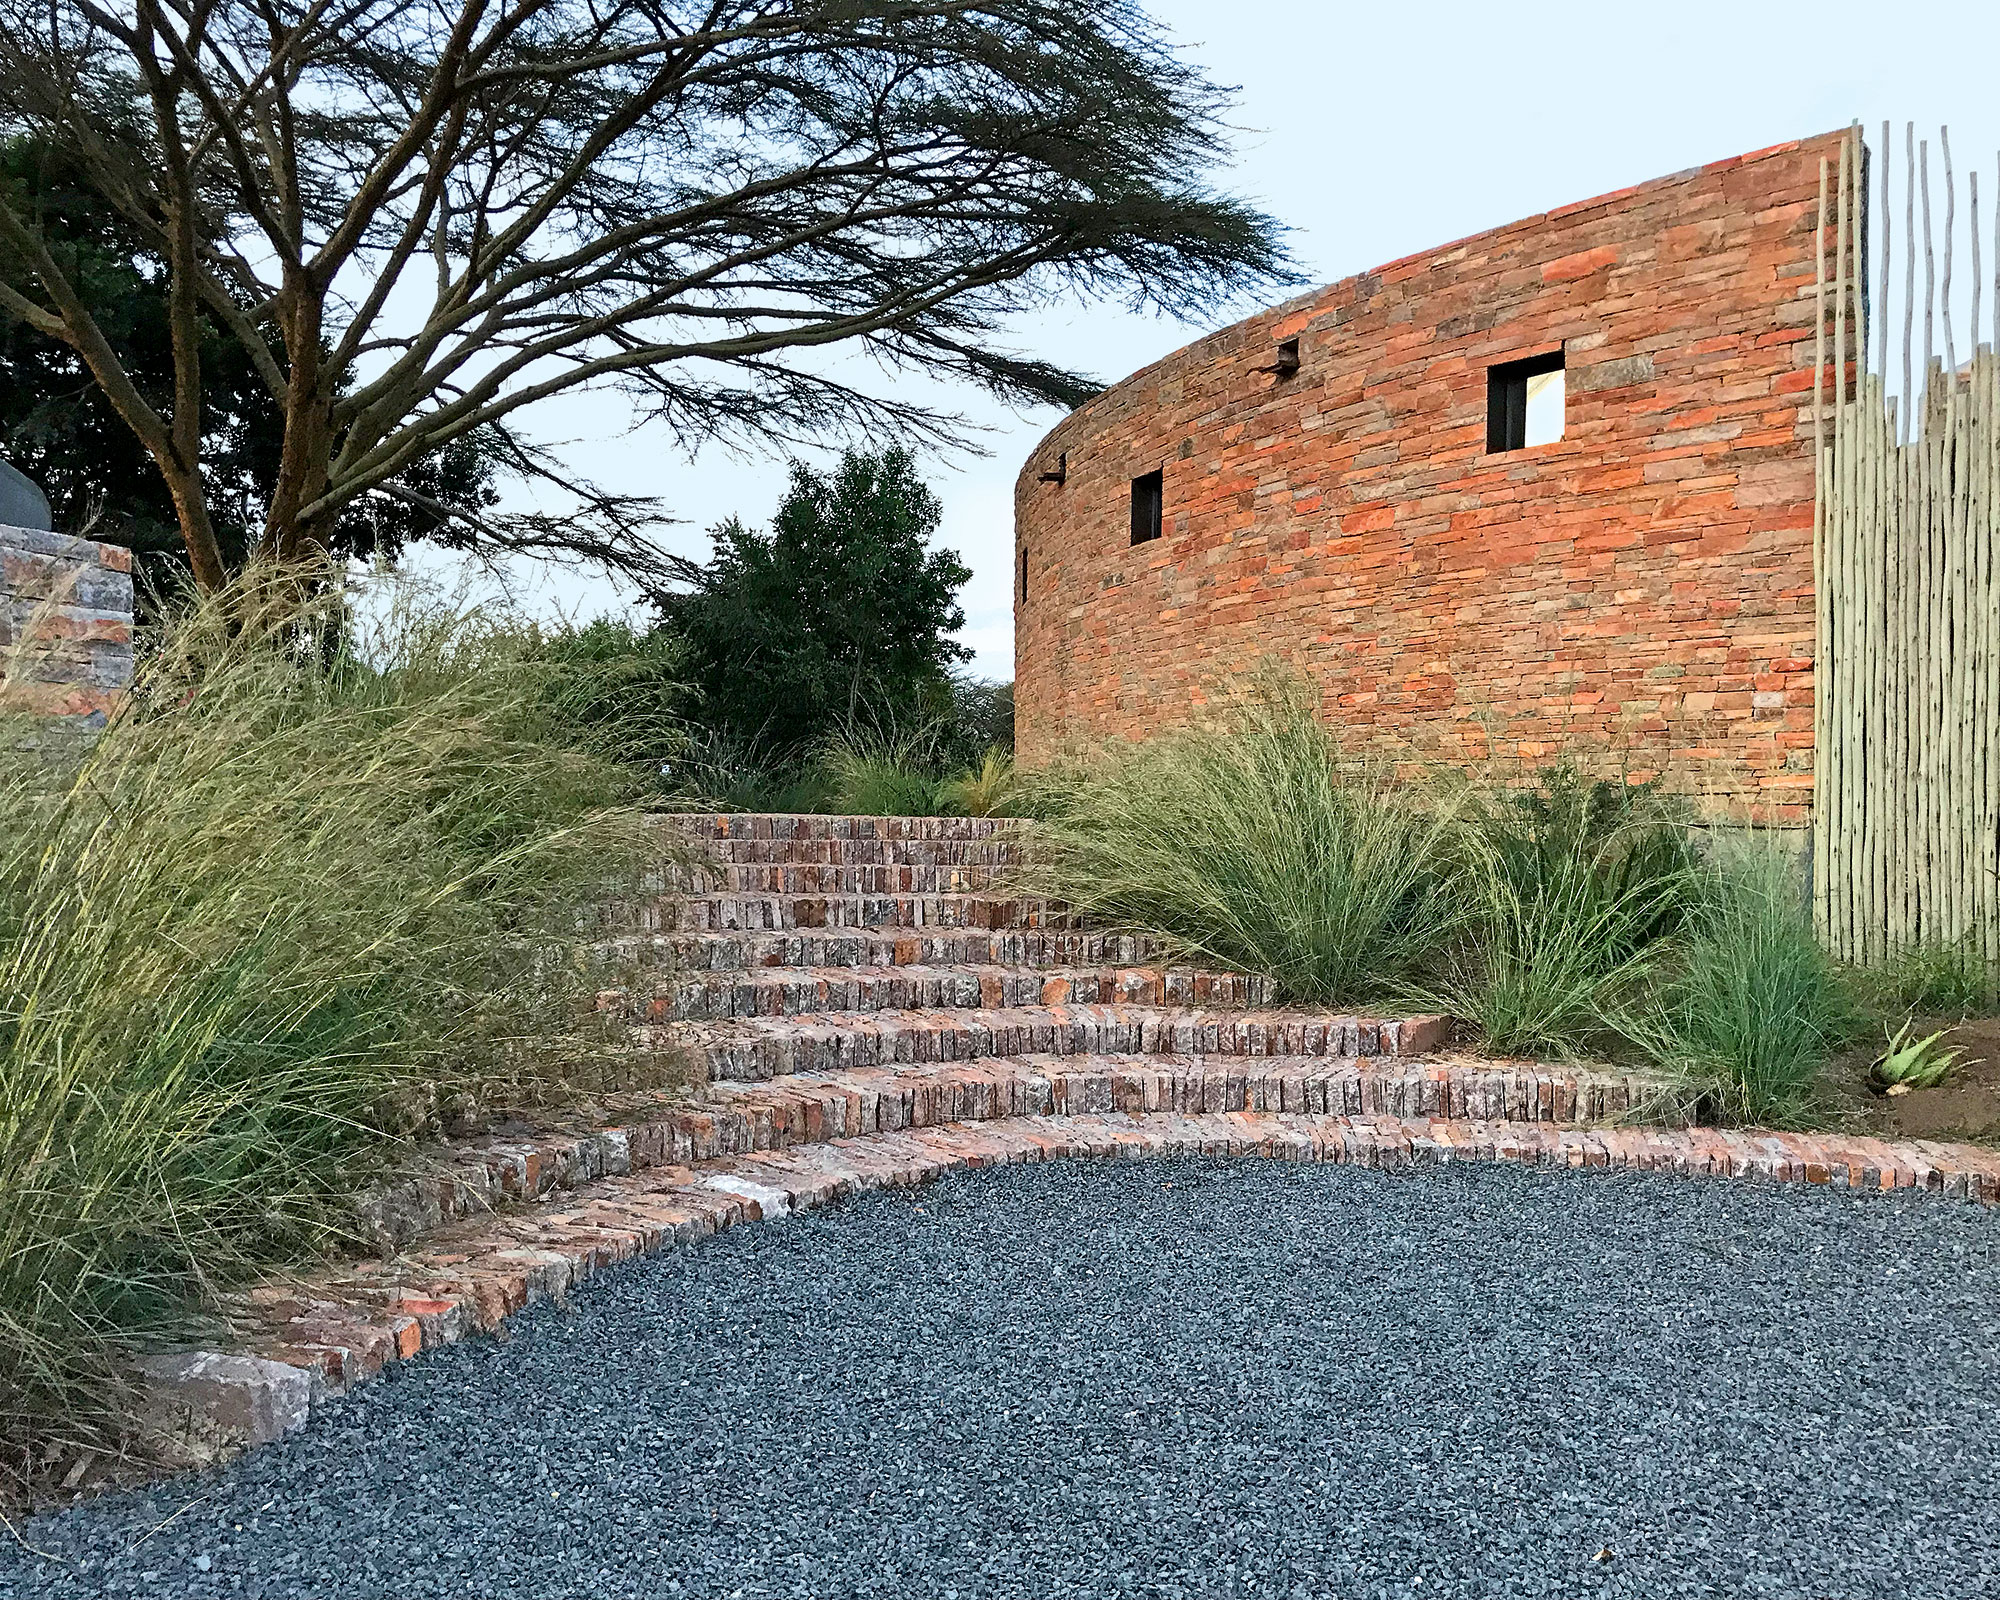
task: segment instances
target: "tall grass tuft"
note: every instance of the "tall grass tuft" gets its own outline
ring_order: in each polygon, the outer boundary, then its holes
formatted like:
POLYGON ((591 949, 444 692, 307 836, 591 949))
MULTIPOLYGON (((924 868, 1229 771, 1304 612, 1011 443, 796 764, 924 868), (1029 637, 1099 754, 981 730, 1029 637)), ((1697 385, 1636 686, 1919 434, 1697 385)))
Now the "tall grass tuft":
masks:
POLYGON ((1107 922, 1163 934, 1192 956, 1272 976, 1285 997, 1301 1002, 1351 1004, 1394 992, 1410 980, 1448 935, 1455 914, 1443 884, 1459 843, 1452 808, 1402 800, 1384 775, 1347 759, 1299 690, 1283 687, 1249 703, 1229 730, 1179 732, 1115 751, 1078 773, 1040 778, 1028 802, 1039 824, 1025 882, 1107 922))
POLYGON ((941 777, 935 749, 935 730, 927 725, 912 731, 855 727, 830 742, 818 761, 826 780, 828 806, 835 812, 861 815, 926 816, 939 814, 944 805, 945 780, 941 777))
POLYGON ((1669 938, 1678 930, 1702 882, 1686 822, 1653 788, 1586 779, 1570 765, 1544 770, 1537 788, 1477 807, 1472 813, 1465 887, 1473 898, 1464 935, 1445 958, 1442 981, 1415 991, 1425 1000, 1478 1026, 1488 1047, 1501 1054, 1568 1053, 1603 1042, 1613 1012, 1657 964, 1669 938))
POLYGON ((984 817, 1003 817, 1012 814, 1018 795, 1018 784, 1014 758, 1008 751, 996 746, 986 751, 979 764, 946 781, 940 789, 940 801, 945 814, 984 817))
POLYGON ((0 1278, 0 1443, 16 1463, 61 1435, 104 1442, 122 1358, 145 1340, 175 1331, 213 1292, 266 1264, 319 1252, 343 1236, 346 1196, 407 1141, 473 1101, 555 1093, 579 1062, 602 1058, 586 1026, 594 978, 575 954, 579 906, 651 849, 618 766, 576 748, 553 722, 546 655, 500 622, 414 601, 397 606, 371 639, 356 643, 326 574, 264 574, 180 614, 153 651, 127 704, 89 748, 69 758, 13 761, 0 781, 0 1278))
POLYGON ((1855 1037, 1861 1020, 1850 990, 1814 935, 1797 876, 1781 857, 1759 850, 1713 865, 1679 945, 1672 974, 1626 1019, 1625 1032, 1678 1086, 1684 1107, 1700 1116, 1785 1126, 1807 1122, 1822 1095, 1829 1058, 1855 1037))
POLYGON ((1856 980, 1871 1001, 1886 1013, 1966 1017, 1991 1013, 1996 1005, 1995 974, 1975 940, 1937 941, 1909 946, 1897 952, 1884 968, 1856 974, 1856 980))

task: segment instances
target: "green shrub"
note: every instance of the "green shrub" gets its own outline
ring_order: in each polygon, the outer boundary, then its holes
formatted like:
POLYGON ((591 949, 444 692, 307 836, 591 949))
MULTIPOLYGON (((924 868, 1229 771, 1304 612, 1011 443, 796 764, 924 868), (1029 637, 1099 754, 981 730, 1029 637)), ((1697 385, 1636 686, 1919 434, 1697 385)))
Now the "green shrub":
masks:
POLYGON ((1700 897, 1692 903, 1671 973, 1628 1017, 1623 1030, 1640 1049, 1678 1084, 1683 1106, 1699 1115, 1786 1125, 1807 1121, 1824 1090, 1827 1063, 1856 1034, 1860 1015, 1842 976, 1815 937, 1792 865, 1774 854, 1752 853, 1710 868, 1700 897))
POLYGON ((1039 822, 1024 881, 1110 923, 1163 934, 1192 956, 1272 976, 1286 998, 1346 1005, 1396 992, 1432 960, 1456 923, 1445 879, 1459 847, 1452 809, 1398 796, 1386 775, 1346 759, 1301 692, 1287 689, 1256 700, 1229 731, 1182 731, 1112 752, 1080 772, 1038 776, 1026 803, 1039 822))
POLYGON ((550 724, 551 673, 531 637, 478 617, 404 604, 365 642, 345 638, 339 604, 313 576, 279 581, 260 574, 178 619, 143 669, 130 703, 72 764, 16 762, 0 780, 0 1203, 0 1441, 17 1450, 101 1423, 124 1351, 180 1322, 212 1289, 340 1239, 347 1196, 404 1141, 471 1101, 552 1094, 605 1062, 613 1046, 588 1031, 595 978, 575 952, 580 906, 656 846, 621 800, 628 782, 620 768, 565 746, 550 724))
POLYGON ((1502 1054, 1565 1053, 1603 1042, 1610 1013, 1657 962, 1665 941, 1679 929, 1695 882, 1697 862, 1684 818, 1651 787, 1588 781, 1567 765, 1544 770, 1535 789, 1475 809, 1464 885, 1474 898, 1465 934, 1446 958, 1442 981, 1416 990, 1418 997, 1477 1025, 1490 1048, 1502 1054))

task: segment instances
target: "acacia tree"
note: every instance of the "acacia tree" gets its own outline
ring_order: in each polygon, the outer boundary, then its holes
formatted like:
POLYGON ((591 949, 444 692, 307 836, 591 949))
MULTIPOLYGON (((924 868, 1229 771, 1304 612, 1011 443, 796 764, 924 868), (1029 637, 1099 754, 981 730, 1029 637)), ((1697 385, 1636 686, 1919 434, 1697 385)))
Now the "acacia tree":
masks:
MULTIPOLYGON (((98 200, 143 233, 167 267, 171 392, 145 392, 95 323, 57 236, 30 210, 0 203, 0 309, 72 347, 164 475, 197 581, 213 587, 225 577, 200 471, 203 325, 228 329, 284 417, 281 455, 260 538, 269 554, 290 559, 322 546, 345 504, 396 485, 404 467, 531 404, 582 386, 614 384, 688 445, 722 435, 781 442, 857 425, 951 438, 950 416, 846 381, 828 353, 861 346, 896 372, 970 379, 1002 397, 1075 404, 1091 386, 1073 371, 1008 353, 998 331, 1007 313, 1066 289, 1190 315, 1286 271, 1272 221, 1203 182, 1221 152, 1221 92, 1176 58, 1127 0, 0 0, 0 129, 64 146, 98 200)), ((576 519, 478 517, 481 536, 517 546, 610 550, 637 572, 685 576, 645 542, 639 506, 597 495, 576 519)))

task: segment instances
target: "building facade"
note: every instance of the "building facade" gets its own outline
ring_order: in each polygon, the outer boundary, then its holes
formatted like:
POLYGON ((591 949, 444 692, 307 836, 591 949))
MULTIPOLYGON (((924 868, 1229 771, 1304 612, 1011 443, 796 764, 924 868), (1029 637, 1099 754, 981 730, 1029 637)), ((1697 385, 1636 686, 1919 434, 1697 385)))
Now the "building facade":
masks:
POLYGON ((1809 810, 1813 778, 1814 462, 1811 414, 1820 162, 1840 150, 1840 133, 1757 152, 1534 217, 1319 289, 1192 344, 1107 390, 1056 426, 1025 465, 1016 487, 1016 741, 1025 761, 1203 718, 1265 668, 1304 676, 1352 749, 1512 778, 1561 754, 1636 778, 1659 773, 1717 815, 1792 822, 1809 810))

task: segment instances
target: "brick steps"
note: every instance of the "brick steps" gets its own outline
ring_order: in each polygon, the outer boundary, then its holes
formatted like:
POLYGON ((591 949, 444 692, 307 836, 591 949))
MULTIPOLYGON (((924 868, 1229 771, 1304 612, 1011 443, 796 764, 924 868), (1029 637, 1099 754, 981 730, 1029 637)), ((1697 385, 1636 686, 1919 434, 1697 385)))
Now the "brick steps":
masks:
POLYGON ((1047 967, 1130 967, 1156 964, 1167 950, 1162 941, 1133 935, 1078 930, 949 928, 868 926, 850 929, 804 930, 758 934, 733 932, 627 935, 600 941, 602 954, 641 970, 659 967, 686 973, 751 971, 777 968, 1000 965, 1047 967))
POLYGON ((1076 920, 1056 903, 1043 897, 969 893, 880 894, 700 893, 650 896, 616 902, 606 908, 605 925, 613 931, 751 933, 892 927, 991 930, 1071 929, 1076 920))
POLYGON ((1079 927, 1059 904, 987 888, 1019 838, 1018 825, 963 819, 690 816, 662 819, 662 830, 703 844, 728 892, 651 893, 607 909, 601 946, 642 971, 634 1045, 693 1053, 712 1079, 704 1092, 620 1095, 573 1124, 436 1151, 425 1171, 357 1200, 358 1223, 382 1256, 260 1286, 231 1302, 236 1353, 162 1358, 149 1366, 157 1392, 220 1437, 268 1438, 303 1420, 308 1402, 427 1348, 491 1327, 532 1298, 558 1296, 609 1262, 743 1221, 983 1162, 1198 1151, 1398 1166, 1466 1158, 1731 1175, 2000 1197, 2000 1154, 1961 1147, 1665 1127, 1597 1127, 1644 1105, 1659 1086, 1642 1076, 1578 1067, 1443 1057, 1447 1019, 1362 1017, 1267 1007, 1261 981, 1146 962, 1158 944, 1079 927))
POLYGON ((249 1291, 226 1307, 240 1354, 170 1358, 152 1365, 163 1406, 200 1406, 251 1443, 298 1425, 312 1400, 372 1376, 390 1363, 495 1327, 533 1299, 557 1298, 609 1264, 743 1222, 798 1211, 872 1188, 916 1183, 965 1167, 1069 1157, 1132 1158, 1188 1153, 1339 1162, 1393 1170, 1469 1159, 1803 1182, 1871 1190, 1921 1189, 1992 1203, 2000 1199, 2000 1153, 1963 1146, 1703 1128, 1576 1128, 1541 1121, 1249 1112, 1029 1116, 869 1134, 610 1175, 549 1200, 448 1223, 393 1259, 344 1265, 249 1291))
POLYGON ((1246 975, 1178 967, 1076 968, 989 965, 933 966, 912 964, 875 967, 771 968, 746 972, 697 974, 663 980, 653 991, 625 1000, 630 1013, 656 1021, 812 1016, 827 1013, 984 1010, 1079 1004, 1244 1008, 1270 1004, 1272 984, 1246 975))
POLYGON ((1444 1017, 1366 1018, 1305 1011, 1215 1011, 1135 1005, 1084 1004, 973 1010, 823 1013, 810 1017, 755 1017, 716 1022, 658 1024, 636 1030, 642 1041, 655 1048, 687 1050, 703 1063, 711 1080, 762 1080, 797 1073, 1026 1055, 1174 1054, 1227 1056, 1420 1057, 1441 1048, 1449 1027, 1444 1017))
POLYGON ((387 1253, 449 1220, 578 1187, 606 1176, 824 1141, 947 1124, 1068 1115, 1239 1112, 1487 1118, 1525 1122, 1594 1122, 1627 1114, 1656 1094, 1657 1084, 1637 1075, 1470 1059, 1409 1061, 1393 1058, 1032 1055, 1024 1057, 800 1074, 759 1082, 719 1082, 703 1100, 667 1091, 621 1096, 602 1125, 549 1130, 526 1138, 496 1137, 467 1142, 434 1154, 428 1171, 361 1196, 356 1208, 367 1238, 387 1253))

